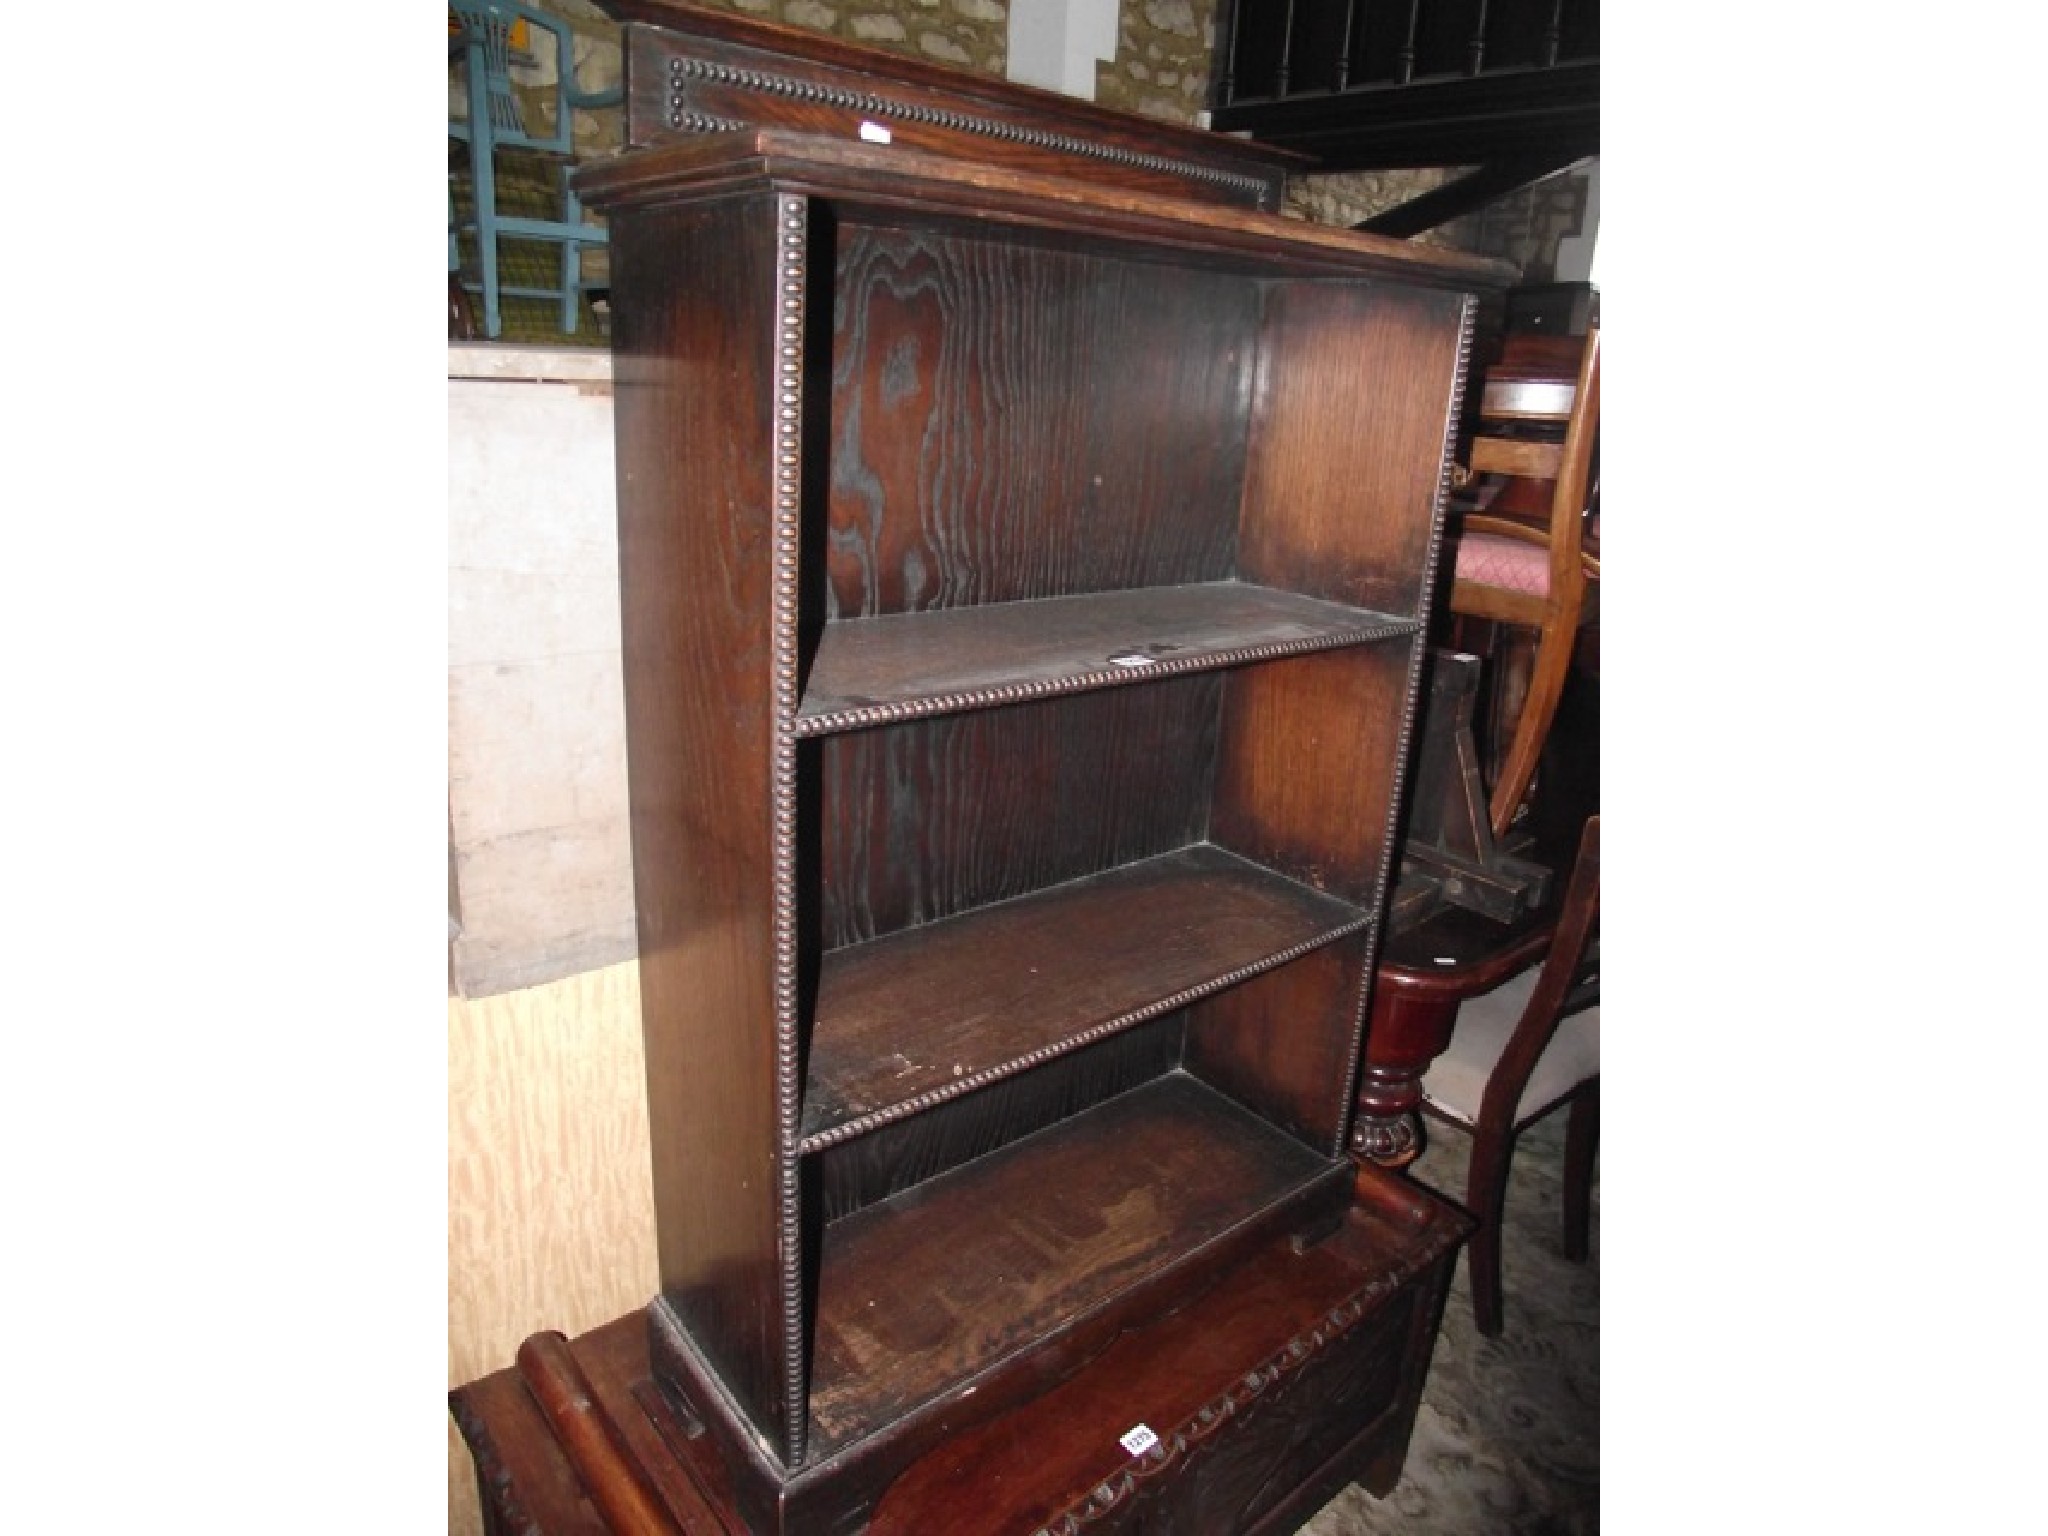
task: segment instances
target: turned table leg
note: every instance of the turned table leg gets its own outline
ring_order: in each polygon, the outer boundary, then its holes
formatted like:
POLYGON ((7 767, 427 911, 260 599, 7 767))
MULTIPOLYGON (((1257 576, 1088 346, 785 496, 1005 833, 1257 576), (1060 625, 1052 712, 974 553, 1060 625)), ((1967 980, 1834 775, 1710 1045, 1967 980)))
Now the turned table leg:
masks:
POLYGON ((1447 1047, 1462 996, 1433 987, 1421 991, 1405 985, 1402 975, 1383 969, 1379 975, 1370 1012, 1351 1148, 1354 1154, 1384 1168, 1397 1169, 1410 1164, 1424 1149, 1419 1111, 1422 1099, 1422 1079, 1433 1060, 1447 1047))

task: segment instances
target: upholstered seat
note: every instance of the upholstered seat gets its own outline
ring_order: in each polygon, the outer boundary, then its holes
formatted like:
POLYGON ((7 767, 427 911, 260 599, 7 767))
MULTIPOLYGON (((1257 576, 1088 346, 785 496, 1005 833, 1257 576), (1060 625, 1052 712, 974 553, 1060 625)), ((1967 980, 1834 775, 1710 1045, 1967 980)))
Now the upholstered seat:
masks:
POLYGON ((1455 579, 1540 597, 1547 596, 1550 585, 1550 563, 1547 548, 1522 542, 1500 534, 1470 533, 1460 538, 1456 547, 1455 579))
MULTIPOLYGON (((1530 969, 1490 992, 1461 1004, 1451 1045, 1432 1065, 1425 1078, 1424 1096, 1444 1117, 1470 1127, 1478 1120, 1485 1088, 1535 990, 1540 972, 1530 969)), ((1515 1105, 1515 1120, 1523 1125, 1536 1119, 1600 1071, 1599 1004, 1595 1004, 1562 1018, 1515 1105)))

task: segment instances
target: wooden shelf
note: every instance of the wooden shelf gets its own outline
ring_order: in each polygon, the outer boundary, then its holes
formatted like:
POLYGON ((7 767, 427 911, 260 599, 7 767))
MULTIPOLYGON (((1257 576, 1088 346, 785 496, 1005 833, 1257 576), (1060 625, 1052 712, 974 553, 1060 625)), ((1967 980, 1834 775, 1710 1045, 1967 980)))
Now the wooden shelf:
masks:
POLYGON ((1184 1073, 1173 1073, 825 1228, 810 1408, 813 1454, 828 1456, 1106 1307, 1143 1308, 1145 1287, 1220 1242, 1284 1222, 1330 1178, 1330 1162, 1184 1073))
POLYGON ((1098 593, 843 621, 826 625, 797 716, 797 734, 811 736, 901 720, 1354 645, 1414 633, 1417 621, 1255 585, 1231 581, 1098 593))
POLYGON ((1170 1011, 1368 925, 1370 914, 1214 846, 1201 844, 953 918, 829 953, 823 959, 801 1126, 802 1152, 812 1152, 940 1103, 1125 1027, 1170 1011))

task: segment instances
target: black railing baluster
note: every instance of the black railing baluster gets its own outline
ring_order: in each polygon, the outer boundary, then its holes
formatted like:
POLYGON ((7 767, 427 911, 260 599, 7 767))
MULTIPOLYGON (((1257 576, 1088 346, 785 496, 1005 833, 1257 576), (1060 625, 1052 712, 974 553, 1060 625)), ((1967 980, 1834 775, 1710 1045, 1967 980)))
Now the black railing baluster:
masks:
POLYGON ((1483 69, 1486 41, 1485 36, 1488 13, 1488 0, 1478 0, 1477 11, 1474 24, 1474 32, 1470 42, 1467 72, 1468 76, 1477 76, 1483 69))
POLYGON ((1223 0, 1219 7, 1221 19, 1221 35, 1218 40, 1216 55, 1221 64, 1221 71, 1212 91, 1214 106, 1228 107, 1235 100, 1235 76, 1238 46, 1239 16, 1244 0, 1223 0))
POLYGON ((1353 43, 1359 11, 1366 0, 1346 0, 1343 25, 1336 66, 1335 89, 1342 92, 1349 84, 1353 43))
POLYGON ((1294 0, 1287 0, 1282 24, 1279 59, 1276 74, 1275 97, 1285 97, 1289 91, 1294 22, 1294 0))
POLYGON ((1407 84, 1412 80, 1416 49, 1416 37, 1420 0, 1410 0, 1405 39, 1397 60, 1396 83, 1407 84))

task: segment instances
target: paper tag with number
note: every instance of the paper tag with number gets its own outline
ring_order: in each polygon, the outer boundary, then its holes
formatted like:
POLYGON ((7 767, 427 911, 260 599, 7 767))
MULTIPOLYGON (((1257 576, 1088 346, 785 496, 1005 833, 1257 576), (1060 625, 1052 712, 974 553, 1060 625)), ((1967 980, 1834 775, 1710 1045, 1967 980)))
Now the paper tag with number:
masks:
POLYGON ((1158 1436, 1141 1422, 1120 1437, 1120 1443, 1131 1455, 1140 1455, 1148 1451, 1158 1444, 1158 1436))

